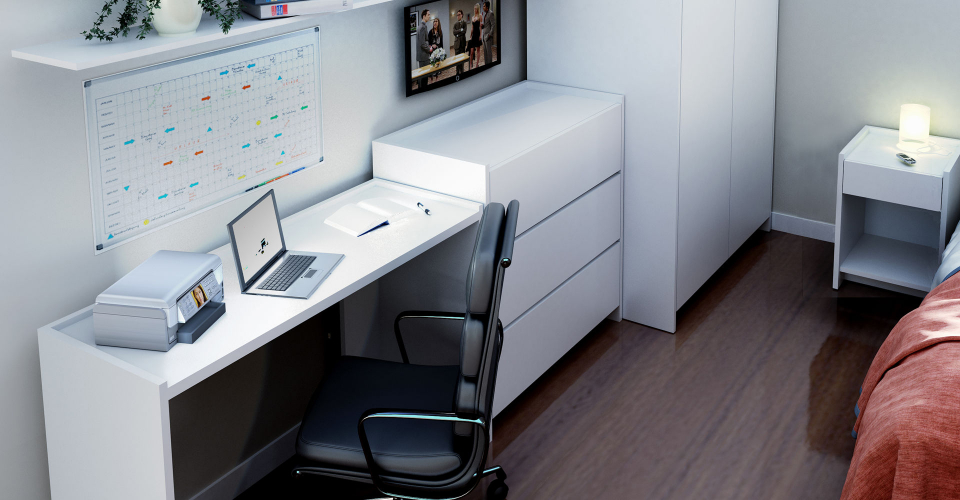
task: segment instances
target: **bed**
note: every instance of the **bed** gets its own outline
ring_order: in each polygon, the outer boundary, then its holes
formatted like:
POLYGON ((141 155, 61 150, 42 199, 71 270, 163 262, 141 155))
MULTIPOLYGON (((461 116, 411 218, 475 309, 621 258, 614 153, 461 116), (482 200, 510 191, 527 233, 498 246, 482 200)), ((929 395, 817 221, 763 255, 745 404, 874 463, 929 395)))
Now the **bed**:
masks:
POLYGON ((842 500, 905 499, 960 499, 960 272, 960 226, 945 249, 943 262, 936 275, 933 289, 918 308, 905 316, 889 335, 872 363, 863 385, 855 411, 857 417, 853 433, 857 442, 842 494, 842 500))

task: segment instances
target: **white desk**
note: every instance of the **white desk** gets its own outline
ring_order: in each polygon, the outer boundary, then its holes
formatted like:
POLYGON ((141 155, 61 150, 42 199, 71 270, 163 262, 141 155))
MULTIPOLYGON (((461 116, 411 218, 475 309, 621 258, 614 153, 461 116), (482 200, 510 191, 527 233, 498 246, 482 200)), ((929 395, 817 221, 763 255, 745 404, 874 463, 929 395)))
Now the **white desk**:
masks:
POLYGON ((288 248, 303 251, 341 253, 346 257, 309 300, 241 295, 230 245, 211 251, 223 260, 226 314, 193 345, 176 345, 167 353, 95 345, 92 326, 92 306, 38 329, 46 431, 52 495, 55 500, 70 498, 126 499, 174 499, 170 427, 169 400, 448 238, 481 219, 481 204, 375 179, 281 221, 288 248), (382 196, 426 203, 433 215, 415 216, 356 239, 322 223, 339 207, 369 198, 382 196))

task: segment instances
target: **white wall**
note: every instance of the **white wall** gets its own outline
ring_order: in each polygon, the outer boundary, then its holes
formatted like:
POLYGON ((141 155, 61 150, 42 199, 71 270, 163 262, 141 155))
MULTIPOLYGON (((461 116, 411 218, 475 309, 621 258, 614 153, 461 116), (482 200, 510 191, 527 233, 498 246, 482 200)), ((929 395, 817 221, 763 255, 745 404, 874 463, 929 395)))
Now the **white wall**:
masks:
POLYGON ((780 0, 780 19, 774 190, 774 211, 832 224, 835 219, 838 153, 865 124, 898 129, 900 104, 917 102, 932 107, 932 134, 960 138, 960 66, 955 61, 960 38, 957 22, 960 17, 960 2, 953 0, 780 0))
MULTIPOLYGON (((10 58, 10 49, 72 37, 90 25, 101 0, 31 0, 24 14, 15 14, 27 4, 13 0, 0 3, 7 15, 0 17, 0 233, 4 238, 4 255, 0 262, 0 278, 6 290, 0 298, 0 336, 0 496, 17 500, 49 498, 36 328, 92 303, 97 294, 158 249, 208 251, 228 242, 225 224, 252 200, 245 197, 95 257, 93 253, 90 198, 80 81, 92 76, 10 58)), ((501 48, 505 64, 466 81, 409 99, 404 99, 404 4, 394 2, 322 18, 325 164, 274 185, 283 217, 371 178, 371 140, 526 78, 525 0, 503 4, 501 48)))

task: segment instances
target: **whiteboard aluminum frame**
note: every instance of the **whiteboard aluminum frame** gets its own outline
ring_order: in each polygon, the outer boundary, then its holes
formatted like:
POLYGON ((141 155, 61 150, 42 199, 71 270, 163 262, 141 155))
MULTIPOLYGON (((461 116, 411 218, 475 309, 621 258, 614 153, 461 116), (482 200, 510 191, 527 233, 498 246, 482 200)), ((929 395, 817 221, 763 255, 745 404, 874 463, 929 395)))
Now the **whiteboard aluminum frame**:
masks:
MULTIPOLYGON (((81 93, 84 111, 91 207, 91 214, 94 255, 99 255, 172 225, 189 219, 256 191, 260 186, 237 194, 178 218, 163 223, 102 249, 97 249, 97 200, 95 192, 94 179, 93 151, 91 147, 90 127, 88 122, 89 114, 86 91, 93 81, 141 71, 157 69, 163 66, 172 65, 209 56, 213 54, 237 50, 245 46, 249 46, 301 35, 312 30, 316 35, 317 57, 316 78, 318 104, 315 111, 320 134, 319 142, 320 150, 320 158, 314 163, 305 162, 295 173, 306 170, 323 163, 325 156, 325 149, 322 114, 323 103, 322 88, 322 51, 319 26, 308 28, 248 42, 229 47, 209 51, 155 64, 82 81, 81 86, 81 93)), ((267 183, 281 182, 294 175, 287 175, 283 178, 267 183)))

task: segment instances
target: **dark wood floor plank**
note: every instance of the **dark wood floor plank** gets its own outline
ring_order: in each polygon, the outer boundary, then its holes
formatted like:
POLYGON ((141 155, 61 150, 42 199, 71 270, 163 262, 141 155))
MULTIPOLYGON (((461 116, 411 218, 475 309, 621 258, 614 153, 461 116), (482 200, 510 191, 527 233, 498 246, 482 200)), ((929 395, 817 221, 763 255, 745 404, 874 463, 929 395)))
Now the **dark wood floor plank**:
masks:
MULTIPOLYGON (((616 339, 617 345, 605 348, 604 354, 546 411, 541 411, 495 459, 511 473, 511 488, 517 498, 826 498, 839 496, 853 444, 850 433, 857 390, 878 347, 900 316, 918 305, 917 299, 848 283, 838 292, 831 289, 832 245, 780 233, 757 235, 682 311, 676 337, 628 323, 608 324, 590 338, 616 339)), ((507 419, 524 420, 523 411, 510 407, 507 419)))

